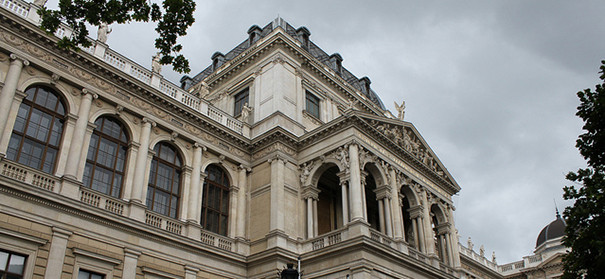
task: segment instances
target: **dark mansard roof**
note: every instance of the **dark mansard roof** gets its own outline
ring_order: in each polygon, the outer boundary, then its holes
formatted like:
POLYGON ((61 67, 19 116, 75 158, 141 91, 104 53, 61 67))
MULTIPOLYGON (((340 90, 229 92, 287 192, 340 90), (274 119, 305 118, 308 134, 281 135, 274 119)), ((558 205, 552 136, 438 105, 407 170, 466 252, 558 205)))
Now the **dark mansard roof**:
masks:
MULTIPOLYGON (((280 18, 278 18, 261 28, 254 24, 248 31, 249 34, 255 32, 257 37, 251 42, 250 38, 245 40, 230 51, 224 54, 217 52, 212 55, 213 61, 216 56, 223 56, 221 65, 231 60, 236 57, 247 49, 259 39, 264 37, 270 33, 279 26, 283 28, 287 34, 303 43, 303 48, 322 63, 335 70, 337 74, 352 86, 360 91, 375 104, 385 111, 386 109, 383 103, 377 94, 369 87, 370 81, 366 76, 360 79, 343 67, 336 66, 336 60, 342 61, 341 55, 337 54, 328 55, 319 47, 310 40, 304 46, 304 39, 299 35, 302 33, 310 34, 306 27, 295 28, 280 18)), ((186 90, 192 86, 200 82, 214 71, 215 66, 212 64, 192 78, 185 76, 181 79, 182 88, 186 90)))

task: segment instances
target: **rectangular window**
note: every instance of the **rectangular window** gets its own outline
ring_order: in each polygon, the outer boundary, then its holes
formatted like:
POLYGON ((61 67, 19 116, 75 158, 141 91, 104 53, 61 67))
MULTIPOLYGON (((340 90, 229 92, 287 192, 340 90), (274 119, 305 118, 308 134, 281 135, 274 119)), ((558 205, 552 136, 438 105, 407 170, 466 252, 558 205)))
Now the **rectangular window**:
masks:
POLYGON ((249 106, 249 89, 247 88, 235 95, 234 102, 234 117, 237 117, 241 114, 243 106, 245 105, 249 106))
POLYGON ((78 279, 103 279, 106 277, 102 274, 101 274, 93 272, 80 269, 78 273, 78 279))
POLYGON ((23 278, 26 260, 27 256, 21 255, 6 251, 0 251, 0 278, 23 278))
POLYGON ((305 108, 307 113, 318 119, 320 119, 319 108, 319 98, 308 91, 306 91, 306 104, 305 108))

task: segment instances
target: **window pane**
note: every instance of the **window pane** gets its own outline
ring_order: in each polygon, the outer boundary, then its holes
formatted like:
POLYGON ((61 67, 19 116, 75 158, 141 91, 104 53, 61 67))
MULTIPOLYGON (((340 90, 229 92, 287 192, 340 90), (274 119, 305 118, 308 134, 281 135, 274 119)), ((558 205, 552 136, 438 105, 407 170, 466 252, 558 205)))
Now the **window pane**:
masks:
POLYGON ((9 266, 7 271, 12 273, 21 274, 22 274, 24 266, 25 261, 25 257, 13 254, 12 254, 10 258, 9 266))
POLYGON ((0 271, 2 271, 6 270, 7 262, 8 262, 8 258, 9 254, 5 252, 0 251, 0 271))
POLYGON ((221 212, 225 213, 228 212, 228 203, 229 205, 228 196, 228 192, 226 191, 222 191, 221 211, 221 212))

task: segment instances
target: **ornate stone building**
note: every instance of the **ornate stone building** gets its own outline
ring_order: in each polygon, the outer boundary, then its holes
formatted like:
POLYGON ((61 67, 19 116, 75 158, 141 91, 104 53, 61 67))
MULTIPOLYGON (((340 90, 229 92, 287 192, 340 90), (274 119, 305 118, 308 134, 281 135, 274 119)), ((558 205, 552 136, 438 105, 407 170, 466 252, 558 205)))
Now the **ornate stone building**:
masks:
MULTIPOLYGON (((214 53, 210 66, 193 77, 182 77, 180 86, 165 80, 155 59, 152 72, 107 47, 105 25, 91 47, 75 53, 56 48, 57 37, 47 35, 37 27, 39 4, 10 0, 1 2, 0 19, 0 278, 276 278, 276 272, 290 262, 298 262, 306 278, 457 278, 469 275, 469 269, 494 279, 503 277, 471 257, 461 256, 453 215, 452 196, 461 189, 413 125, 403 120, 403 105, 397 118, 386 110, 367 77, 358 78, 343 67, 340 54, 327 54, 310 40, 310 32, 305 27, 295 28, 279 18, 261 28, 255 25, 248 30, 248 38, 228 53, 214 53)), ((69 28, 61 27, 56 36, 70 36, 69 28)))

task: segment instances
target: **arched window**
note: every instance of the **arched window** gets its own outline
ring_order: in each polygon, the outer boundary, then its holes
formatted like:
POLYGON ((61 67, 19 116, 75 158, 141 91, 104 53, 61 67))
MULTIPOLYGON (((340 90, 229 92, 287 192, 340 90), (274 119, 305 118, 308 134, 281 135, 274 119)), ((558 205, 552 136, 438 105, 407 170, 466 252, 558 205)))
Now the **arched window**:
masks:
POLYGON ((89 146, 83 179, 84 186, 114 197, 120 197, 123 182, 126 157, 128 146, 128 138, 122 123, 110 117, 100 117, 95 122, 96 127, 92 134, 89 146))
POLYGON ((223 235, 227 235, 229 208, 229 190, 230 184, 226 173, 219 167, 215 165, 209 165, 206 169, 207 176, 204 182, 201 218, 201 226, 207 230, 223 235))
POLYGON ((366 175, 365 183, 363 187, 365 187, 365 199, 367 211, 367 221, 373 229, 379 231, 383 228, 380 227, 380 216, 378 202, 376 192, 375 193, 376 187, 376 182, 373 176, 370 172, 367 172, 367 177, 366 175))
POLYGON ((49 88, 40 86, 35 86, 26 90, 27 96, 20 105, 7 152, 7 158, 25 165, 50 173, 54 171, 62 135, 65 115, 66 115, 65 106, 55 92, 49 88))
POLYGON ((180 189, 182 169, 182 161, 180 156, 175 148, 169 144, 164 142, 156 144, 154 148, 155 153, 151 165, 146 202, 147 208, 158 213, 166 215, 173 218, 177 217, 180 195, 181 197, 180 189))

